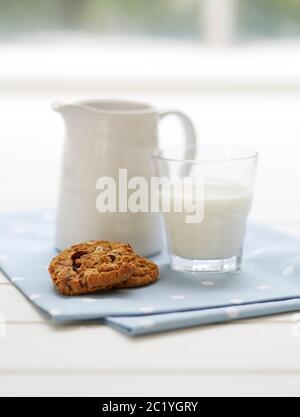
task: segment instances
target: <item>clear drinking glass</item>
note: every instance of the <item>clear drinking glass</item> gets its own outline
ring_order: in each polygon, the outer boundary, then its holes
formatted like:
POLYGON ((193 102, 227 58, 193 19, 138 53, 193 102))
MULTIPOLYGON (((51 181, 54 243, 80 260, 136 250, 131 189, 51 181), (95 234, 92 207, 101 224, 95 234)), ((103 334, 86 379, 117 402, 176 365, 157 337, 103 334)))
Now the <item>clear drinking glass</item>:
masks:
POLYGON ((160 208, 163 214, 169 249, 171 267, 175 270, 197 272, 228 272, 240 270, 241 265, 247 218, 251 209, 254 181, 258 155, 256 151, 239 147, 217 146, 199 146, 187 148, 170 148, 156 151, 153 155, 156 171, 159 181, 160 208), (169 200, 169 205, 162 203, 169 200))

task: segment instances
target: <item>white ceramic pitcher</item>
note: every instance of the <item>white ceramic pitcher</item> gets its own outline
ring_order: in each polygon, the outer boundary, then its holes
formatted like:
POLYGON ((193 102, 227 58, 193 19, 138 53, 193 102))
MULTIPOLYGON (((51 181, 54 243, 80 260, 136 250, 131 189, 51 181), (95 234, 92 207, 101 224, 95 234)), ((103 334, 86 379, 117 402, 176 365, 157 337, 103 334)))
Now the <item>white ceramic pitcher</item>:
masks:
POLYGON ((186 145, 193 145, 195 141, 194 127, 188 117, 177 111, 158 113, 154 108, 147 104, 124 101, 113 101, 95 100, 62 104, 55 104, 53 108, 62 115, 66 125, 66 134, 57 218, 56 241, 56 247, 61 250, 75 243, 92 240, 107 240, 127 242, 131 244, 137 252, 143 256, 149 256, 159 252, 163 246, 163 229, 161 223, 160 215, 156 213, 133 213, 129 212, 99 213, 96 207, 96 200, 99 192, 96 188, 97 180, 101 177, 108 176, 118 179, 119 169, 128 169, 128 177, 141 176, 149 180, 153 173, 150 157, 153 150, 158 147, 158 120, 167 115, 177 115, 183 123, 186 135, 186 145))

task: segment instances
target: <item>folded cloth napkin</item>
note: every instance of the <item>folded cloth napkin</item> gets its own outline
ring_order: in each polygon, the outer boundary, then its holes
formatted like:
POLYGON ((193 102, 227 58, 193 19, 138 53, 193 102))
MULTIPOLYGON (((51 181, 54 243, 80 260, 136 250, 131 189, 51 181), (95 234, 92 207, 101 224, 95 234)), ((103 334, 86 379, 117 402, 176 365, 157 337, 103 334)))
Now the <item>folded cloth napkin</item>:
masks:
POLYGON ((116 290, 97 294, 74 297, 65 297, 56 293, 47 270, 50 261, 57 253, 53 246, 54 217, 52 212, 20 212, 0 215, 0 262, 2 270, 15 286, 48 317, 55 322, 66 322, 88 320, 99 320, 129 335, 140 335, 181 328, 273 314, 300 310, 300 239, 260 225, 250 224, 246 240, 243 270, 237 273, 217 274, 191 274, 172 271, 168 265, 166 254, 161 254, 152 259, 160 265, 160 279, 156 284, 141 288, 126 290, 116 290))

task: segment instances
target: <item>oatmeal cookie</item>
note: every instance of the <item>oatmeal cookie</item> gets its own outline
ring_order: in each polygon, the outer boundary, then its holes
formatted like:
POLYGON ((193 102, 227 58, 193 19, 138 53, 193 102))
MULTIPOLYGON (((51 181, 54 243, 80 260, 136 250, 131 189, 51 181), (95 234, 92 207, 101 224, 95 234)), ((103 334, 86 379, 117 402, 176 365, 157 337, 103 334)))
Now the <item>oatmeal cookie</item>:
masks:
POLYGON ((58 292, 64 295, 77 295, 96 292, 102 290, 107 290, 118 284, 120 285, 131 277, 135 271, 135 266, 132 262, 136 257, 130 245, 117 242, 97 241, 92 241, 75 245, 63 251, 51 261, 49 268, 49 273, 58 292))
POLYGON ((145 258, 136 255, 134 259, 130 262, 134 269, 133 273, 129 279, 113 286, 113 288, 122 289, 138 287, 148 285, 154 282, 158 279, 159 274, 159 270, 157 265, 153 262, 145 258))

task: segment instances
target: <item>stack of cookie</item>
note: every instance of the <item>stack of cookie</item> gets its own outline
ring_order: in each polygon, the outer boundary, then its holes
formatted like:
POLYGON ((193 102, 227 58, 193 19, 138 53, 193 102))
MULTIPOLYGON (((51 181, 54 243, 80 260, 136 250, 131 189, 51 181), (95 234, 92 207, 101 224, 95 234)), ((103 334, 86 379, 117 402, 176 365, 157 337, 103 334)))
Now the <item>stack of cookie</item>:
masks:
POLYGON ((91 241, 75 245, 63 251, 50 262, 49 271, 53 282, 57 290, 60 294, 69 296, 82 294, 93 293, 110 289, 124 289, 138 287, 150 284, 156 281, 158 277, 158 268, 156 264, 136 254, 130 245, 117 242, 97 241, 91 241))

